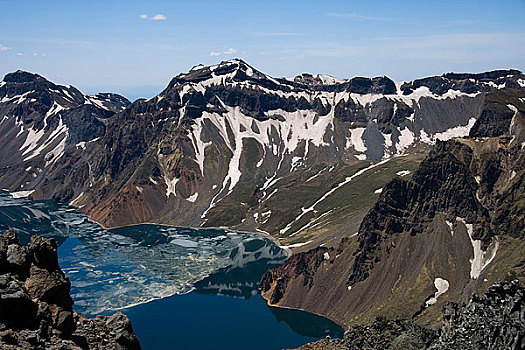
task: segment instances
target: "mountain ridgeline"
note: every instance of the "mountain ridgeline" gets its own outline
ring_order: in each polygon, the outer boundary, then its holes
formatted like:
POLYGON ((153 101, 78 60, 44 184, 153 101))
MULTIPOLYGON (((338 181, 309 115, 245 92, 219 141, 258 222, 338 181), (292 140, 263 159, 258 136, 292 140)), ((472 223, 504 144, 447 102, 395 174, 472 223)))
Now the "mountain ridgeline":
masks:
MULTIPOLYGON (((523 95, 525 76, 519 71, 509 70, 475 74, 449 74, 397 84, 385 77, 342 80, 326 76, 305 74, 289 79, 271 77, 256 70, 241 60, 231 60, 212 66, 196 66, 190 72, 176 76, 158 96, 129 103, 125 98, 112 94, 84 95, 73 87, 56 85, 35 74, 20 71, 8 74, 0 84, 0 132, 1 137, 0 187, 14 192, 76 205, 98 222, 107 227, 146 222, 196 226, 224 226, 247 230, 262 230, 284 238, 306 233, 305 226, 314 219, 317 229, 341 224, 347 211, 337 211, 342 202, 329 203, 323 196, 332 188, 339 188, 346 179, 375 162, 389 160, 382 185, 394 176, 395 170, 414 170, 426 149, 437 141, 467 135, 472 130, 480 130, 479 121, 492 118, 494 110, 502 115, 489 126, 496 132, 509 126, 514 112, 498 99, 501 94, 511 94, 515 100, 523 95), (402 161, 398 155, 410 155, 402 161)), ((361 219, 377 198, 374 188, 369 194, 371 199, 353 209, 356 218, 361 219)))

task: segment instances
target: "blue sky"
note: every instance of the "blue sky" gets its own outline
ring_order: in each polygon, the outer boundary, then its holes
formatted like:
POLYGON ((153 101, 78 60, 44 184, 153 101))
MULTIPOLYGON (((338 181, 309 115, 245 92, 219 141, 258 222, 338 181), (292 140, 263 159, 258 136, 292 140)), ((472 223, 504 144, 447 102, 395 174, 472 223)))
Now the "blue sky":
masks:
POLYGON ((501 68, 525 69, 525 0, 501 1, 275 1, 109 1, 62 1, 0 0, 0 75, 22 68, 43 75, 54 82, 73 85, 85 92, 110 91, 119 92, 132 99, 141 96, 150 97, 164 88, 172 77, 200 63, 212 64, 231 58, 240 57, 259 70, 274 76, 291 76, 305 72, 329 74, 340 78, 386 75, 395 80, 406 80, 449 72, 477 72, 501 68))

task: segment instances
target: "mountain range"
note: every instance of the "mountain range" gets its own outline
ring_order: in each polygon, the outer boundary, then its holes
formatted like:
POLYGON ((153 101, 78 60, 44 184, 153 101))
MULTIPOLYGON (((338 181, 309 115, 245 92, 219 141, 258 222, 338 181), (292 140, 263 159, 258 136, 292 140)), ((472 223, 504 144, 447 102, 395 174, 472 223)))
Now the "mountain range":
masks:
POLYGON ((346 326, 371 321, 376 315, 411 317, 424 324, 439 323, 440 307, 446 300, 464 300, 510 273, 524 278, 524 219, 525 75, 518 70, 501 70, 475 74, 454 73, 397 83, 386 77, 339 79, 328 76, 304 74, 291 78, 275 78, 258 71, 237 58, 212 66, 195 66, 189 72, 177 75, 157 97, 130 102, 122 96, 107 93, 88 96, 70 86, 55 85, 40 75, 19 71, 6 75, 0 86, 0 187, 20 196, 71 203, 106 228, 145 222, 185 226, 209 226, 268 233, 295 251, 286 264, 265 274, 260 285, 263 296, 273 305, 302 309, 324 315, 346 326))

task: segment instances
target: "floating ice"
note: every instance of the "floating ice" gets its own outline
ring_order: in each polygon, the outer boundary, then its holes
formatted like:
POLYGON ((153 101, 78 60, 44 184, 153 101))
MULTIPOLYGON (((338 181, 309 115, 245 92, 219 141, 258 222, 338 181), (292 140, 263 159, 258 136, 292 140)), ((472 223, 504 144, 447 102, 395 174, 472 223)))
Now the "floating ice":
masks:
POLYGON ((112 230, 105 230, 67 205, 56 205, 46 202, 14 198, 7 192, 0 191, 0 229, 15 228, 22 240, 28 240, 30 235, 35 234, 53 238, 62 243, 59 248, 59 263, 72 282, 71 295, 75 301, 74 310, 93 315, 107 310, 118 309, 177 294, 192 291, 194 283, 227 266, 241 267, 251 262, 263 259, 280 264, 289 254, 287 250, 279 247, 271 241, 257 234, 244 234, 218 229, 195 229, 148 225, 129 226, 112 230))

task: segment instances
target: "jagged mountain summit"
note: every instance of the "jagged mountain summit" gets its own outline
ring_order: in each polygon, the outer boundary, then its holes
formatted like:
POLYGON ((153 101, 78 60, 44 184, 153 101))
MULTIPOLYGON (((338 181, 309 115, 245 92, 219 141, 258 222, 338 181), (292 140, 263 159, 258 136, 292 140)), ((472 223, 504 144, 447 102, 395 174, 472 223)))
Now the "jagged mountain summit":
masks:
POLYGON ((64 86, 53 84, 40 75, 19 71, 6 75, 0 86, 0 146, 2 150, 0 165, 3 175, 7 175, 6 183, 11 183, 10 190, 25 190, 44 179, 48 170, 73 146, 80 147, 101 137, 106 133, 106 120, 118 111, 122 111, 130 102, 122 96, 109 93, 88 96, 71 86, 64 86), (23 178, 17 178, 20 174, 10 170, 22 164, 27 164, 23 178))
MULTIPOLYGON (((399 171, 414 169, 421 157, 408 158, 412 163, 401 164, 399 156, 419 154, 437 141, 468 135, 494 106, 510 123, 514 111, 504 104, 490 102, 502 91, 517 91, 515 98, 524 91, 525 75, 515 69, 476 74, 448 74, 398 84, 385 77, 341 79, 303 74, 291 79, 270 77, 236 58, 213 66, 196 66, 187 73, 177 75, 157 97, 128 104, 126 100, 116 95, 85 96, 72 87, 58 87, 39 76, 23 72, 9 73, 0 85, 2 152, 0 187, 42 198, 74 204, 105 226, 150 222, 184 225, 226 226, 249 230, 262 230, 285 237, 304 232, 310 220, 316 221, 309 226, 342 221, 338 203, 327 204, 348 184, 373 171, 401 167, 385 178, 381 186, 399 171)), ((373 203, 367 202, 356 209, 356 215, 363 215, 373 203)), ((379 196, 372 189, 371 198, 379 196)))

